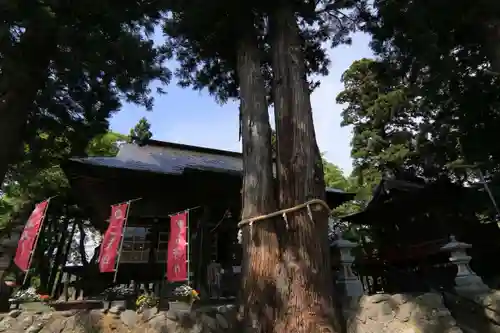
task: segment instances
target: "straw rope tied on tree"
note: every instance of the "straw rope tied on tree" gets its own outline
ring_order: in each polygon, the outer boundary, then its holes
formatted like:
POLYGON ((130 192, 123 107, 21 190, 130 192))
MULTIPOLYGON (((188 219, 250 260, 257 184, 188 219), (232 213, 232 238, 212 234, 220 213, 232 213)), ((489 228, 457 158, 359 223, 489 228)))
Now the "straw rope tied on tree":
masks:
POLYGON ((248 225, 250 227, 250 231, 252 234, 252 226, 254 222, 264 221, 265 220, 281 215, 285 222, 286 229, 288 230, 289 227, 287 215, 286 214, 294 212, 302 209, 307 208, 309 218, 313 221, 313 218, 311 208, 312 205, 318 205, 323 208, 327 210, 329 216, 334 212, 330 208, 326 202, 320 199, 313 199, 304 203, 297 205, 293 207, 280 210, 268 214, 255 217, 243 220, 238 223, 238 226, 240 229, 238 237, 239 239, 241 236, 241 230, 244 226, 248 225))

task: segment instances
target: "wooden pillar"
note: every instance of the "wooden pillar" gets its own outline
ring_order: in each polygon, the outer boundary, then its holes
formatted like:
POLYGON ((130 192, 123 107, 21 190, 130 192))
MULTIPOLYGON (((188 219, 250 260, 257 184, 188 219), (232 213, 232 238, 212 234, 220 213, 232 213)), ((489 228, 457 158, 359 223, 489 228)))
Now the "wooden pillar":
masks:
POLYGON ((189 219, 189 235, 190 239, 188 240, 189 244, 188 248, 189 252, 188 254, 189 258, 189 270, 188 274, 192 274, 189 279, 190 279, 193 288, 198 288, 198 284, 199 278, 198 269, 200 260, 199 256, 200 250, 200 241, 203 236, 201 228, 203 222, 204 212, 205 211, 201 211, 201 214, 192 213, 189 219))
POLYGON ((54 260, 49 277, 48 286, 49 291, 52 296, 54 291, 57 278, 59 270, 63 261, 65 261, 64 251, 65 249, 65 245, 67 241, 69 221, 68 217, 63 217, 64 219, 63 223, 60 225, 59 229, 60 237, 59 237, 54 260))
MULTIPOLYGON (((59 285, 60 285, 63 274, 64 268, 67 262, 68 257, 71 247, 71 243, 74 236, 75 231, 76 227, 76 219, 73 223, 71 232, 69 233, 68 237, 65 238, 66 243, 64 244, 66 245, 63 249, 64 252, 61 254, 61 258, 60 263, 58 266, 58 271, 57 278, 55 278, 54 287, 52 290, 51 296, 54 297, 56 296, 55 293, 57 290, 59 285)), ((68 223, 69 225, 69 220, 68 223)))
POLYGON ((64 283, 63 289, 64 301, 66 301, 66 303, 69 299, 69 285, 70 279, 71 277, 69 273, 64 273, 63 285, 64 283))
POLYGON ((203 290, 207 291, 208 289, 206 277, 206 273, 207 267, 210 262, 211 254, 210 250, 210 245, 212 240, 209 223, 210 217, 210 207, 204 207, 203 214, 200 220, 199 229, 198 233, 196 251, 192 256, 197 256, 197 264, 195 276, 196 286, 199 290, 203 290))
MULTIPOLYGON (((151 247, 149 253, 148 264, 150 272, 154 272, 154 271, 157 266, 157 250, 159 242, 159 233, 160 231, 159 220, 155 218, 152 223, 150 228, 151 238, 151 247)), ((164 279, 163 272, 161 272, 160 275, 160 280, 164 279)), ((156 280, 157 276, 155 276, 156 280)))

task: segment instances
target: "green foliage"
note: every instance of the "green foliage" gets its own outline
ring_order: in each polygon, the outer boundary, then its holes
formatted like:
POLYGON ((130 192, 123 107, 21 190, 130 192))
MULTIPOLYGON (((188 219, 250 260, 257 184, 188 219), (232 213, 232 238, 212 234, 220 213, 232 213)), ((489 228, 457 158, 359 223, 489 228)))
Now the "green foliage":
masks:
POLYGON ((138 309, 138 313, 148 308, 152 308, 158 305, 159 301, 159 299, 153 295, 150 295, 144 294, 139 296, 136 300, 136 308, 138 309))
MULTIPOLYGON (((33 202, 41 201, 48 197, 57 195, 64 199, 69 188, 68 182, 59 164, 72 153, 70 148, 69 150, 56 152, 47 150, 50 155, 52 165, 40 165, 28 160, 23 161, 23 163, 16 165, 10 175, 0 198, 0 230, 8 226, 10 222, 18 216, 22 215, 21 219, 33 209, 33 202)), ((109 132, 93 139, 89 144, 86 150, 89 156, 115 156, 119 147, 119 143, 125 141, 127 137, 117 133, 109 132)))
POLYGON ((337 166, 324 160, 323 161, 324 170, 325 178, 325 184, 329 187, 340 189, 347 191, 350 187, 349 180, 345 178, 345 177, 341 169, 337 166))
POLYGON ((345 203, 340 206, 335 208, 335 216, 343 216, 361 211, 367 202, 371 197, 372 190, 369 184, 361 183, 358 178, 350 176, 346 176, 339 167, 323 159, 324 175, 326 187, 329 187, 342 190, 349 193, 356 193, 355 199, 345 203))
MULTIPOLYGON (((180 86, 198 90, 207 89, 220 103, 239 96, 239 85, 236 73, 236 50, 241 39, 251 34, 258 39, 262 53, 262 68, 271 101, 272 89, 272 74, 270 60, 270 39, 268 21, 270 15, 280 4, 263 0, 245 3, 224 0, 218 0, 209 2, 198 0, 187 0, 180 2, 173 1, 170 5, 173 14, 164 22, 164 31, 167 37, 166 45, 180 65, 176 73, 180 86)), ((358 8, 364 7, 363 1, 318 1, 313 3, 306 1, 298 1, 294 3, 300 25, 301 36, 304 40, 303 48, 307 73, 310 80, 310 88, 314 89, 320 83, 312 77, 317 74, 324 75, 328 73, 329 60, 325 52, 325 46, 328 41, 334 46, 343 43, 350 43, 349 32, 356 29, 358 8)))
POLYGON ((151 125, 145 117, 144 117, 139 120, 139 121, 135 126, 134 128, 130 130, 130 134, 129 135, 130 141, 136 143, 141 144, 145 142, 150 139, 151 139, 152 135, 152 132, 150 131, 151 125))
POLYGON ((125 142, 129 138, 126 136, 118 133, 112 132, 108 132, 94 138, 89 144, 86 150, 86 154, 89 156, 114 157, 118 152, 120 143, 125 142))
MULTIPOLYGON (((35 160, 38 155, 46 158, 45 149, 57 151, 69 144, 75 155, 81 155, 90 140, 95 136, 107 132, 109 116, 119 109, 122 99, 142 105, 149 109, 153 106, 149 82, 157 79, 164 83, 168 82, 170 74, 163 66, 164 52, 154 47, 153 42, 149 37, 161 17, 161 2, 138 1, 125 5, 118 2, 105 1, 97 5, 89 0, 69 4, 63 1, 37 1, 19 5, 14 1, 6 1, 0 14, 3 23, 0 28, 0 47, 2 51, 0 58, 1 73, 0 88, 3 94, 16 97, 8 100, 9 105, 0 105, 6 108, 22 107, 20 101, 27 101, 36 107, 27 114, 24 107, 16 113, 26 124, 23 133, 23 140, 33 154, 27 160, 35 160), (49 136, 41 141, 39 133, 45 133, 49 136), (63 142, 54 142, 59 138, 65 138, 63 142)), ((1 149, 17 149, 5 146, 1 149)), ((1 163, 11 162, 3 159, 1 163)), ((3 174, 0 178, 3 184, 3 174)))
MULTIPOLYGON (((418 165, 430 174, 450 174, 464 181, 467 175, 458 166, 481 164, 484 171, 497 172, 500 152, 495 142, 496 134, 500 128, 498 85, 500 76, 492 74, 500 59, 500 53, 495 53, 500 37, 498 32, 500 8, 497 2, 485 0, 480 5, 465 1, 442 1, 438 2, 424 1, 375 1, 376 14, 367 24, 367 31, 373 35, 372 47, 382 64, 397 82, 397 86, 389 85, 391 94, 399 94, 402 100, 393 105, 399 105, 401 112, 394 117, 384 120, 385 128, 396 127, 401 120, 411 124, 415 147, 408 147, 409 152, 415 149, 421 160, 412 164, 418 165)), ((382 75, 377 75, 377 81, 387 82, 382 75)), ((393 156, 402 152, 387 152, 393 156)), ((409 155, 404 150, 401 155, 409 155)))
MULTIPOLYGON (((366 189, 373 186, 382 175, 408 173, 431 179, 446 177, 458 183, 469 183, 477 181, 476 169, 478 165, 488 177, 494 194, 498 193, 497 188, 500 163, 500 151, 496 142, 497 134, 500 129, 500 94, 498 94, 500 66, 500 6, 498 2, 487 0, 477 3, 463 0, 455 1, 402 1, 378 0, 373 3, 374 11, 363 13, 364 28, 372 37, 372 47, 377 60, 362 59, 353 63, 343 76, 344 90, 337 96, 337 102, 345 105, 343 113, 343 125, 353 126, 352 155, 354 162, 354 174, 366 189)), ((483 201, 483 207, 489 200, 484 194, 479 193, 472 201, 483 201)))
POLYGON ((363 59, 353 63, 349 69, 343 74, 342 79, 345 88, 337 97, 337 102, 345 105, 342 115, 343 117, 342 126, 353 126, 353 137, 351 143, 354 168, 354 174, 364 178, 375 171, 381 172, 403 166, 411 159, 416 150, 414 133, 418 130, 419 125, 413 117, 417 104, 411 97, 406 87, 392 72, 385 64, 370 59, 363 59))

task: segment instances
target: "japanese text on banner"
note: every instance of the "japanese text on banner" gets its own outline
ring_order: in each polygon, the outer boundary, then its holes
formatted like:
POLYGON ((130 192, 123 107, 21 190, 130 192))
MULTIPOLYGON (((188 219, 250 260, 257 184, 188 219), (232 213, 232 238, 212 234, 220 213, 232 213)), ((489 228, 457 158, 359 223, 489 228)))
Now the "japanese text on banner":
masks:
POLYGON ((34 250, 35 243, 37 235, 40 231, 43 220, 45 216, 45 212, 49 204, 49 200, 45 200, 37 205, 31 214, 20 238, 16 252, 14 262, 22 271, 26 271, 29 269, 31 252, 34 250))
POLYGON ((99 257, 99 268, 100 272, 114 272, 117 258, 122 236, 124 224, 127 217, 128 207, 129 203, 125 203, 111 206, 111 214, 108 228, 105 233, 101 245, 99 257))
POLYGON ((170 236, 168 244, 167 263, 167 279, 171 282, 188 281, 187 262, 187 230, 188 212, 182 212, 171 217, 170 236))

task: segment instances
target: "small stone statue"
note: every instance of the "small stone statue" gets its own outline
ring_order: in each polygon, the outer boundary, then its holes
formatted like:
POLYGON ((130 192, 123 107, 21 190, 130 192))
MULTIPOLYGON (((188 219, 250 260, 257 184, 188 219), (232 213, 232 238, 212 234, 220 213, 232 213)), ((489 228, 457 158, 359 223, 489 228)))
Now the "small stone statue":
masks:
POLYGON ((216 299, 220 297, 221 288, 220 285, 221 281, 221 277, 223 272, 222 266, 218 263, 214 261, 211 261, 213 262, 209 264, 207 268, 207 278, 210 298, 216 299))

